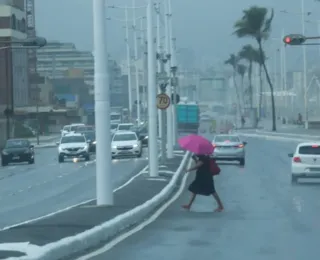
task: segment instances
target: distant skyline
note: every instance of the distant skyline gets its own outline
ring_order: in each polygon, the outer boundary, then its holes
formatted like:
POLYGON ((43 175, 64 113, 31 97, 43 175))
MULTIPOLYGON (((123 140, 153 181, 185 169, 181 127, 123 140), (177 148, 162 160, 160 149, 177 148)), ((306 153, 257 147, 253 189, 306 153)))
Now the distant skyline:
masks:
MULTIPOLYGON (((301 20, 301 0, 284 0, 280 1, 272 0, 267 2, 263 0, 250 0, 234 1, 228 0, 220 1, 204 0, 200 1, 188 0, 172 0, 173 6, 173 16, 174 34, 177 39, 177 47, 191 49, 195 56, 195 62, 198 66, 203 65, 209 66, 222 63, 233 52, 238 52, 242 45, 248 43, 255 45, 254 41, 250 39, 239 40, 232 35, 234 22, 241 17, 243 9, 248 8, 253 5, 257 5, 275 9, 275 17, 273 25, 272 38, 266 43, 269 47, 266 54, 270 57, 275 53, 275 49, 280 47, 282 28, 285 32, 300 33, 302 29, 301 20), (287 10, 289 14, 282 13, 281 10, 287 10)), ((38 35, 45 37, 49 40, 54 40, 75 43, 79 50, 92 50, 92 0, 36 0, 36 22, 38 35)), ((118 60, 125 58, 124 32, 123 24, 116 21, 108 21, 108 51, 112 57, 118 60)), ((317 21, 320 10, 320 4, 312 0, 305 0, 305 12, 313 11, 311 15, 304 19, 312 22, 306 22, 306 34, 313 35, 318 34, 317 21)), ((301 54, 299 47, 287 47, 288 69, 297 65, 296 59, 300 60, 301 54)), ((108 16, 124 19, 124 10, 108 9, 108 16)), ((108 5, 131 5, 132 0, 109 0, 108 5)), ((145 0, 135 0, 140 7, 145 4, 145 0)), ((146 13, 142 9, 137 11, 137 16, 142 16, 146 13)), ((318 51, 318 47, 308 47, 308 51, 318 51)))

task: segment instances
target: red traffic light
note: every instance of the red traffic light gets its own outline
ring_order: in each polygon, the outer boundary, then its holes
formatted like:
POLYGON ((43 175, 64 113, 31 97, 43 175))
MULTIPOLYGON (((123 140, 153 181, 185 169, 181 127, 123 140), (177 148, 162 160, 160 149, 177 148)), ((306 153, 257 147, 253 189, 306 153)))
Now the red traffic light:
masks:
POLYGON ((285 39, 285 43, 290 44, 292 40, 291 38, 287 36, 288 37, 285 37, 284 41, 285 39))
POLYGON ((300 45, 304 43, 307 39, 306 37, 300 34, 292 34, 285 36, 283 39, 284 43, 290 45, 300 45))

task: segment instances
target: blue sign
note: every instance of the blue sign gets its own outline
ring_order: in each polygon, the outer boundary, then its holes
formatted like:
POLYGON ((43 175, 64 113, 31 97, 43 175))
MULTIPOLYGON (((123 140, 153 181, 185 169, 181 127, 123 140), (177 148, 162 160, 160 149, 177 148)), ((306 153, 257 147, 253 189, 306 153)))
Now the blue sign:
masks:
POLYGON ((89 111, 94 111, 94 104, 85 104, 82 106, 84 110, 89 111))

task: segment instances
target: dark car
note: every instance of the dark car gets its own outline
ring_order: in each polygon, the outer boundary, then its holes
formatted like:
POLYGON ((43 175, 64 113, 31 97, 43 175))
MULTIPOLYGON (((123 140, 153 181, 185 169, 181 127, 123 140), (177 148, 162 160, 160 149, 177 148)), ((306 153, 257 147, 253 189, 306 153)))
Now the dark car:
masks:
POLYGON ((147 126, 142 126, 138 128, 135 131, 137 134, 142 143, 143 146, 148 146, 148 130, 147 126))
POLYGON ((88 142, 90 147, 89 148, 89 152, 96 152, 96 138, 95 131, 85 131, 80 133, 83 134, 88 142))
POLYGON ((35 160, 34 155, 34 147, 28 140, 24 139, 10 139, 8 140, 7 140, 4 148, 1 153, 1 162, 2 166, 6 166, 10 163, 24 162, 28 162, 30 164, 34 164, 35 160))

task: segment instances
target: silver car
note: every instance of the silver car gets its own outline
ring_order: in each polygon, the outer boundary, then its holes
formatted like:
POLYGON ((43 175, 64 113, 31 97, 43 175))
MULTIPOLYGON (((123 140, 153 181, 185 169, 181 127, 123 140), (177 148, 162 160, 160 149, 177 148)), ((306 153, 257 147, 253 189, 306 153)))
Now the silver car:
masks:
POLYGON ((239 161, 240 165, 244 166, 245 164, 245 147, 247 143, 242 141, 241 140, 238 135, 216 135, 213 140, 212 143, 215 148, 213 155, 213 156, 216 160, 233 161, 239 161))

